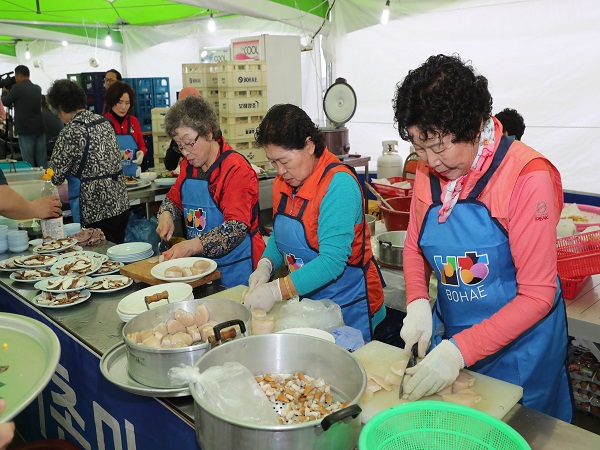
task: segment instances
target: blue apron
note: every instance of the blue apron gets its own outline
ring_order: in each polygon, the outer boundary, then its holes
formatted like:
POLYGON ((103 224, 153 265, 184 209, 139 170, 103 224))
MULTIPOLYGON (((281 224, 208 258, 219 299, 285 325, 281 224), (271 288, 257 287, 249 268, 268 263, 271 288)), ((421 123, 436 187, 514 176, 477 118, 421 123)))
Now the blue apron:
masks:
MULTIPOLYGON (((444 223, 438 223, 438 213, 441 207, 441 190, 439 178, 430 173, 430 181, 433 204, 428 211, 424 220, 419 241, 419 246, 438 278, 438 294, 433 316, 432 348, 459 332, 487 319, 512 300, 517 294, 516 274, 510 250, 507 232, 491 215, 486 206, 476 199, 504 158, 512 141, 503 138, 488 172, 480 179, 467 199, 459 200, 453 209, 451 217, 444 223)), ((568 422, 572 416, 571 394, 565 365, 568 341, 565 306, 559 281, 557 277, 557 290, 553 306, 547 316, 505 347, 473 365, 468 369, 524 387, 522 403, 544 413, 568 422)))
POLYGON ((90 177, 83 177, 82 174, 88 157, 90 140, 89 129, 101 123, 108 121, 109 120, 104 117, 88 123, 86 123, 80 120, 74 120, 74 123, 78 123, 84 126, 87 132, 85 145, 79 166, 74 174, 69 173, 67 175, 69 202, 74 223, 79 223, 83 226, 87 225, 87 223, 82 222, 80 203, 80 197, 81 183, 94 180, 108 178, 116 179, 121 175, 122 171, 112 174, 90 177))
POLYGON ((138 165, 132 160, 135 159, 136 152, 138 148, 137 144, 134 138, 131 134, 126 134, 120 135, 118 134, 116 135, 122 154, 123 173, 127 176, 136 177, 138 165))
MULTIPOLYGON (((194 178, 193 173, 193 166, 187 165, 187 175, 182 184, 181 193, 184 220, 187 239, 193 239, 221 225, 224 221, 223 213, 210 194, 208 181, 212 172, 218 167, 225 158, 234 153, 231 149, 222 153, 204 175, 202 179, 194 178)), ((219 258, 214 258, 222 275, 221 282, 224 286, 229 287, 246 284, 253 269, 252 247, 251 242, 253 233, 249 232, 244 238, 242 242, 227 254, 219 258)), ((253 214, 258 214, 258 202, 254 209, 253 214)))
MULTIPOLYGON (((374 259, 359 266, 347 264, 343 272, 337 279, 318 289, 303 296, 315 300, 330 299, 341 307, 344 323, 349 326, 360 330, 365 342, 370 342, 372 338, 371 318, 366 288, 366 275, 370 264, 375 264, 374 259)), ((302 222, 302 218, 308 202, 305 198, 297 214, 291 215, 285 213, 287 203, 291 199, 283 193, 274 218, 273 228, 277 246, 282 255, 289 273, 293 272, 318 256, 318 251, 311 248, 306 237, 307 233, 302 222)), ((321 181, 330 169, 340 164, 333 163, 326 168, 322 176, 321 181)), ((366 235, 366 224, 363 218, 363 242, 366 235)))

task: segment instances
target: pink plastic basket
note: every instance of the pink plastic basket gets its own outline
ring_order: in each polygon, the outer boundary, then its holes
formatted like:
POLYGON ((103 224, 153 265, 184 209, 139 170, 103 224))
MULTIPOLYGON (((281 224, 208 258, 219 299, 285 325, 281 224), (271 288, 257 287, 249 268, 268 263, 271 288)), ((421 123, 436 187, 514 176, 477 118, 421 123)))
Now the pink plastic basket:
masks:
POLYGON ((557 270, 562 279, 573 279, 582 278, 591 275, 600 273, 600 231, 589 232, 557 239, 557 270))

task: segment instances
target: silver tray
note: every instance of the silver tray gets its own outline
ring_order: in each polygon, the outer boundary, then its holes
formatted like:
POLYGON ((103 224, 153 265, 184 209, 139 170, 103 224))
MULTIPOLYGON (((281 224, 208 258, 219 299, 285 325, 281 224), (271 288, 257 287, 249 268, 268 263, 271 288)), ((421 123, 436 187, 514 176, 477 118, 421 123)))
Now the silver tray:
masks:
POLYGON ((188 387, 168 389, 145 386, 131 378, 127 369, 127 359, 125 342, 121 342, 109 349, 103 356, 100 362, 100 368, 102 373, 107 380, 124 390, 137 395, 155 397, 177 397, 191 395, 188 387))

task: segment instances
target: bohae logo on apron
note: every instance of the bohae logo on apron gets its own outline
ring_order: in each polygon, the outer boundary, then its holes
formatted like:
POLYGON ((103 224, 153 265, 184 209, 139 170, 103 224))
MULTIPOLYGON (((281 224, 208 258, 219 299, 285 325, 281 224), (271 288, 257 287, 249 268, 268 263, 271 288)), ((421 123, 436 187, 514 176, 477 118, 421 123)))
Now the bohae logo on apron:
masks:
POLYGON ((206 214, 203 208, 194 209, 190 209, 184 208, 184 212, 185 224, 187 228, 191 228, 195 231, 203 231, 206 226, 206 214))
POLYGON ((484 281, 489 273, 489 262, 487 253, 480 255, 475 251, 471 252, 465 252, 464 256, 447 256, 445 262, 441 255, 435 255, 434 259, 437 269, 440 274, 439 280, 443 284, 449 286, 461 286, 459 285, 474 286, 484 281))
POLYGON ((304 264, 303 260, 301 258, 297 258, 294 254, 287 254, 285 257, 286 264, 288 268, 288 271, 291 273, 297 270, 303 266, 304 264))

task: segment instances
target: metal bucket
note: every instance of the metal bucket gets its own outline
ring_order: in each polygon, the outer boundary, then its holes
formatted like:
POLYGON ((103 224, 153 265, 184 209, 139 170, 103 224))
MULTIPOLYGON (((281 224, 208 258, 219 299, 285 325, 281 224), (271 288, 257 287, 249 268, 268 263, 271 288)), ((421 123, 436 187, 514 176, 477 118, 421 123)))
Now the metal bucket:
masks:
POLYGON ((383 233, 376 236, 379 248, 379 260, 384 264, 399 268, 403 268, 403 257, 402 255, 404 247, 404 243, 406 236, 406 231, 392 231, 383 233))
POLYGON ((194 412, 197 440, 202 450, 251 449, 261 450, 296 449, 326 450, 335 449, 350 450, 356 447, 361 428, 359 403, 366 389, 366 374, 362 365, 348 352, 336 344, 310 336, 291 334, 268 334, 240 339, 223 344, 204 354, 196 363, 201 372, 213 366, 221 366, 226 362, 238 362, 246 367, 255 375, 270 373, 288 374, 298 371, 310 376, 322 378, 330 385, 334 400, 349 401, 351 405, 320 420, 291 425, 262 426, 240 422, 214 413, 198 393, 194 383, 190 383, 190 390, 194 399, 194 412))
POLYGON ((195 299, 161 306, 142 313, 135 317, 125 325, 122 331, 123 339, 126 345, 128 373, 133 379, 146 386, 162 388, 174 388, 186 386, 172 384, 168 376, 169 368, 177 367, 181 364, 192 365, 210 348, 210 343, 200 343, 190 346, 178 348, 151 348, 134 343, 126 338, 127 334, 137 332, 154 327, 160 323, 173 319, 176 310, 182 309, 194 315, 198 305, 204 304, 208 309, 210 319, 215 321, 219 324, 228 322, 235 319, 242 321, 246 330, 250 330, 251 313, 243 304, 231 300, 195 299))

